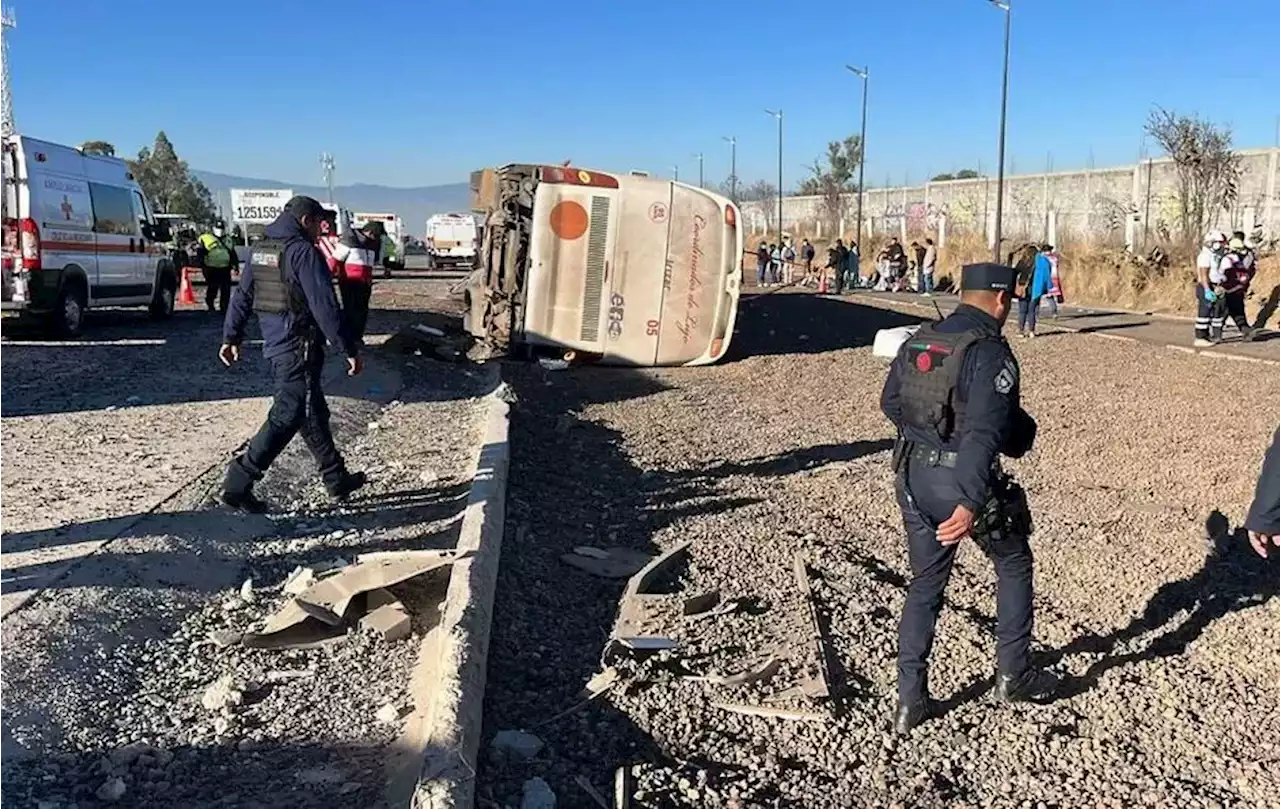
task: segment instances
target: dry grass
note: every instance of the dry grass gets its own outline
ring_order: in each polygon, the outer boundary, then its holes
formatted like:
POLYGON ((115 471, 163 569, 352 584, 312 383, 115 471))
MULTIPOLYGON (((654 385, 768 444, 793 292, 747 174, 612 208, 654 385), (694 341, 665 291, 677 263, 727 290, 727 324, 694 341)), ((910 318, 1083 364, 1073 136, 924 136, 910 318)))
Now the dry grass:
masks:
MULTIPOLYGON (((1060 273, 1068 303, 1108 306, 1147 312, 1193 315, 1195 311, 1194 282, 1194 254, 1171 250, 1163 264, 1157 264, 1128 253, 1121 247, 1082 244, 1067 242, 1056 245, 1061 256, 1060 273)), ((1250 322, 1271 321, 1280 301, 1280 253, 1261 257, 1247 306, 1250 322)), ((945 287, 964 264, 990 260, 990 251, 982 234, 973 233, 949 234, 946 246, 939 250, 939 285, 945 287)), ((888 235, 878 234, 867 239, 862 255, 875 255, 888 240, 888 235)), ((801 230, 795 238, 810 237, 818 251, 818 265, 823 264, 830 239, 817 239, 801 230)), ((754 236, 747 242, 749 251, 763 239, 776 241, 774 236, 754 236)), ((907 244, 931 234, 908 233, 907 244)), ((1007 243, 1006 251, 1018 245, 1007 243)), ((844 235, 847 243, 853 233, 844 235)))

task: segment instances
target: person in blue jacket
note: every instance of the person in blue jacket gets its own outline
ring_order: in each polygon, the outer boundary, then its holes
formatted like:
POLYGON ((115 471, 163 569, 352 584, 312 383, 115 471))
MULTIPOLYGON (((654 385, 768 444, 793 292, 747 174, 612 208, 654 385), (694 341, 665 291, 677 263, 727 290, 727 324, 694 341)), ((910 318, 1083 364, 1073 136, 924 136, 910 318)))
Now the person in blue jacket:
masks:
POLYGON ((1021 336, 1034 338, 1036 335, 1037 316, 1041 300, 1050 290, 1052 283, 1052 264, 1043 246, 1035 254, 1033 271, 1019 304, 1019 328, 1021 336))
POLYGON ((1266 454, 1252 505, 1244 525, 1248 533, 1251 544, 1257 553, 1264 558, 1268 557, 1268 544, 1280 547, 1280 429, 1277 428, 1271 445, 1266 454))
POLYGON ((316 199, 297 195, 288 202, 279 217, 265 228, 266 239, 255 244, 230 302, 224 325, 219 357, 228 368, 240 358, 240 348, 251 313, 256 313, 263 339, 264 356, 271 366, 274 389, 273 402, 266 421, 251 440, 246 451, 232 460, 227 471, 221 500, 230 507, 254 513, 266 512, 268 506, 254 495, 252 488, 297 433, 301 432, 330 495, 341 501, 367 482, 364 473, 350 473, 336 448, 330 426, 330 413, 321 385, 325 341, 344 352, 349 376, 362 372, 358 341, 342 318, 326 261, 315 245, 325 210, 316 199))

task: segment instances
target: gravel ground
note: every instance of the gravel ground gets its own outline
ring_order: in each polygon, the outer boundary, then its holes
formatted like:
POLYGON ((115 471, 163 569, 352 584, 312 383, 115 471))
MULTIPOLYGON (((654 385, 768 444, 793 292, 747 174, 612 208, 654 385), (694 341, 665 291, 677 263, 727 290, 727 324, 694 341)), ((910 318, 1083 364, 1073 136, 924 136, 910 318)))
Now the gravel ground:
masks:
POLYGON ((90 350, 123 351, 137 346, 4 346, 5 591, 35 587, 29 571, 47 566, 43 558, 11 559, 10 548, 48 554, 87 537, 103 546, 3 621, 4 727, 3 801, 6 806, 365 807, 382 805, 385 771, 402 722, 377 718, 388 704, 403 718, 411 707, 406 689, 420 638, 434 623, 448 573, 441 570, 394 589, 412 612, 415 638, 391 643, 354 631, 339 645, 314 650, 277 652, 218 646, 210 633, 244 630, 280 603, 279 586, 292 569, 374 550, 452 547, 469 485, 470 468, 493 372, 435 362, 384 338, 416 320, 415 312, 444 293, 440 283, 409 279, 379 284, 371 326, 373 348, 365 376, 345 380, 336 361, 330 399, 337 437, 351 468, 368 470, 373 482, 349 503, 335 509, 326 502, 306 451, 297 441, 273 468, 262 490, 278 507, 268 518, 239 517, 211 504, 227 454, 256 428, 265 412, 265 381, 255 349, 247 351, 246 367, 224 373, 210 364, 218 327, 198 312, 161 327, 123 315, 100 325, 87 339, 97 342, 139 332, 163 342, 154 361, 112 365, 128 372, 73 371, 70 356, 90 350), (203 704, 211 686, 222 681, 233 698, 224 709, 203 704), (46 383, 36 350, 65 377, 61 384, 46 383), (239 595, 245 578, 253 581, 249 602, 239 595), (15 379, 27 398, 9 396, 15 379))
POLYGON ((519 806, 526 780, 545 778, 565 807, 595 805, 576 780, 581 776, 608 795, 617 767, 633 775, 632 806, 963 807, 1280 807, 1280 598, 1280 567, 1255 558, 1235 532, 1249 502, 1263 451, 1280 417, 1280 370, 1067 333, 1014 344, 1023 368, 1025 405, 1039 420, 1039 442, 1029 458, 1007 464, 1027 489, 1036 518, 1037 654, 1067 679, 1062 697, 1047 707, 997 707, 987 696, 994 674, 994 575, 977 548, 963 547, 948 591, 931 670, 932 690, 948 710, 900 741, 887 731, 894 700, 896 628, 908 571, 888 461, 892 432, 877 406, 886 368, 868 349, 876 329, 916 321, 906 314, 802 295, 781 294, 746 301, 732 362, 704 369, 644 371, 587 368, 555 373, 522 364, 507 368, 514 391, 509 507, 486 698, 486 740, 502 730, 529 729, 547 744, 531 758, 487 756, 480 770, 480 806, 519 806), (654 552, 690 541, 689 560, 665 588, 673 598, 712 591, 743 601, 735 613, 694 621, 664 616, 656 627, 681 641, 677 651, 618 664, 628 684, 560 718, 595 671, 615 618, 623 586, 565 566, 558 556, 578 545, 621 546, 654 552), (765 701, 787 690, 813 655, 809 616, 792 574, 795 553, 804 552, 834 676, 833 699, 765 701), (705 684, 687 675, 732 674, 763 664, 772 654, 784 660, 772 678, 738 689, 705 684), (717 701, 812 711, 815 721, 746 717, 712 706, 717 701))

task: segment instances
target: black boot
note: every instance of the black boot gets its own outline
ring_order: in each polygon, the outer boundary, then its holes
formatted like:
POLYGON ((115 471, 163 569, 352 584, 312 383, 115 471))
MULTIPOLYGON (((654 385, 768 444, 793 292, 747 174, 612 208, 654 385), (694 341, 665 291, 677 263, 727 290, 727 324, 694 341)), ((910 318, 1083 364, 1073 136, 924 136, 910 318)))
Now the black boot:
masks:
POLYGON ((251 514, 263 514, 269 511, 269 505, 255 496, 251 490, 240 492, 225 490, 221 496, 222 503, 233 509, 251 514))
POLYGON ((1043 669, 1029 667, 1017 676, 1002 673, 998 675, 995 692, 996 700, 1004 703, 1025 702, 1045 702, 1052 698, 1060 685, 1060 677, 1043 669))
POLYGON ((361 488, 367 483, 367 476, 363 471, 354 473, 344 471, 341 477, 331 484, 325 484, 330 496, 339 501, 345 500, 349 495, 361 488))
POLYGON ((937 704, 931 699, 927 697, 922 701, 910 703, 904 703, 900 702, 895 713, 893 727, 896 734, 907 735, 916 727, 937 713, 937 704))

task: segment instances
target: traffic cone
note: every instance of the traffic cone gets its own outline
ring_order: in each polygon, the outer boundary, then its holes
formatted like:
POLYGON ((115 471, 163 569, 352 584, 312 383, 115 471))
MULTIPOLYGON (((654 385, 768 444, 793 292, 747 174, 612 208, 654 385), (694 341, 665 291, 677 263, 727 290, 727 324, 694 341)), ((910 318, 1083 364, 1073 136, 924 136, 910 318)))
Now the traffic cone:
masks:
POLYGON ((183 267, 179 293, 179 304, 192 305, 196 303, 196 299, 190 277, 190 269, 183 267))

